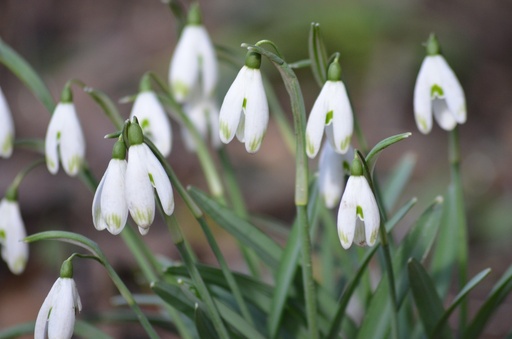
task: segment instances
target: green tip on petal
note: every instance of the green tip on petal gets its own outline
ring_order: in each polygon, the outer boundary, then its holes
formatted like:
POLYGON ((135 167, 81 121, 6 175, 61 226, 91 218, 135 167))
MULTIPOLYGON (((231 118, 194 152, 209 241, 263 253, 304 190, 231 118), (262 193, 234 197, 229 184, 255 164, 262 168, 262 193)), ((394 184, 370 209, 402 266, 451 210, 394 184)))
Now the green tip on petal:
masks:
POLYGON ((350 143, 351 137, 351 135, 347 136, 340 144, 340 148, 342 151, 346 151, 347 150, 350 143))
POLYGON ((351 168, 351 175, 354 176, 362 176, 363 174, 363 167, 360 160, 356 154, 352 163, 351 168))
POLYGON ((306 137, 306 147, 308 155, 312 155, 315 154, 315 147, 310 138, 308 134, 306 137))
POLYGON ((426 48, 426 51, 427 55, 432 56, 441 54, 440 46, 436 36, 434 33, 431 33, 428 39, 425 44, 426 48))
POLYGON ((258 53, 253 51, 249 51, 246 55, 245 61, 245 65, 249 68, 254 69, 260 69, 261 63, 261 54, 258 53))
POLYGON ((144 138, 142 129, 138 123, 134 122, 132 122, 128 127, 128 136, 129 144, 132 145, 138 145, 143 143, 144 138))
POLYGON ((228 140, 230 138, 231 132, 227 123, 225 122, 221 122, 220 125, 220 130, 224 139, 228 140))
POLYGON ((349 242, 348 239, 347 235, 344 232, 340 231, 339 232, 338 231, 339 237, 342 243, 347 244, 349 242))
POLYGON ((126 146, 123 140, 121 139, 120 139, 114 144, 112 152, 112 157, 113 159, 117 159, 124 160, 126 157, 126 146))
POLYGON ((249 152, 256 152, 256 151, 259 147, 261 144, 263 138, 261 135, 260 137, 254 138, 249 144, 249 152))
POLYGON ((118 229, 122 226, 121 223, 121 216, 117 214, 113 214, 106 216, 105 220, 108 226, 114 226, 114 228, 118 229))
POLYGON ((201 11, 200 10, 198 2, 194 2, 190 7, 188 14, 187 20, 187 24, 190 25, 201 25, 202 23, 201 11))
POLYGON ((337 59, 337 58, 329 65, 327 75, 327 80, 330 81, 340 81, 341 79, 341 67, 337 59))
POLYGON ((72 156, 68 163, 69 172, 72 173, 77 173, 81 169, 82 163, 82 159, 80 156, 76 155, 74 156, 72 156))
POLYGON ((376 230, 373 230, 370 236, 370 239, 368 243, 374 244, 377 239, 378 233, 378 229, 374 229, 376 230))
POLYGON ((72 263, 70 259, 64 261, 61 267, 60 273, 60 277, 63 278, 72 278, 73 276, 73 268, 72 263))
POLYGON ((1 146, 3 154, 10 154, 13 147, 13 137, 12 133, 9 133, 4 140, 4 141, 1 146))

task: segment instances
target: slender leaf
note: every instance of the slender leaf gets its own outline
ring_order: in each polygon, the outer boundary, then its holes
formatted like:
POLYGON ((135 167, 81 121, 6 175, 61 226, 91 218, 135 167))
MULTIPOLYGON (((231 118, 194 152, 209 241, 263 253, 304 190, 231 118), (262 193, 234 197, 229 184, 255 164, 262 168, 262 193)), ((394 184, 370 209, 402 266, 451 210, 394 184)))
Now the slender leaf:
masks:
POLYGON ((389 137, 383 140, 376 144, 373 148, 368 154, 365 159, 369 169, 372 173, 375 166, 378 156, 383 150, 392 145, 409 137, 412 133, 408 132, 389 137))
POLYGON ((387 221, 385 225, 386 231, 387 232, 389 233, 396 225, 410 210, 417 202, 417 198, 412 198, 406 203, 387 221))
POLYGON ((107 116, 118 130, 122 130, 124 122, 119 112, 115 103, 103 92, 99 90, 95 89, 91 87, 83 86, 83 91, 90 95, 93 100, 100 106, 107 116))
POLYGON ((325 46, 322 38, 320 34, 320 25, 317 23, 312 23, 309 35, 309 41, 308 45, 309 57, 311 61, 311 68, 315 79, 321 88, 327 79, 327 54, 325 46))
MULTIPOLYGON (((428 337, 432 338, 436 325, 442 317, 444 310, 441 299, 437 293, 433 282, 424 268, 415 258, 410 258, 408 265, 409 283, 419 314, 428 337)), ((445 323, 437 338, 449 338, 453 337, 445 323)))
POLYGON ((215 329, 213 325, 205 312, 200 308, 197 303, 195 306, 195 316, 194 318, 198 334, 201 339, 216 339, 220 338, 216 335, 215 329))
POLYGON ((416 161, 416 156, 413 154, 406 154, 395 167, 392 172, 392 173, 386 182, 382 190, 383 194, 383 201, 386 211, 391 211, 396 203, 401 194, 413 171, 416 161))

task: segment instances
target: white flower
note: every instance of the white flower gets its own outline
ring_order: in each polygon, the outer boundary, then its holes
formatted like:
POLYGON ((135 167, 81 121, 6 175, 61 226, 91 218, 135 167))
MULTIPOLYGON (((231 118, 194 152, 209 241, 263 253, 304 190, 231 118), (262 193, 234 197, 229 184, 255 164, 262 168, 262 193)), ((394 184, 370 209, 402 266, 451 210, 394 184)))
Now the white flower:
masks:
POLYGON ((18 202, 4 198, 0 202, 0 243, 2 246, 2 258, 8 265, 11 272, 15 274, 21 274, 24 270, 28 259, 29 251, 28 244, 23 241, 26 236, 25 227, 21 215, 18 202))
POLYGON ((120 233, 123 229, 126 223, 128 215, 128 209, 125 196, 125 177, 127 165, 126 160, 113 158, 110 162, 97 188, 94 198, 92 208, 93 221, 95 228, 99 230, 108 229, 109 232, 115 235, 120 233))
POLYGON ((11 113, 6 100, 0 87, 0 157, 7 158, 11 156, 13 147, 14 137, 14 126, 12 118, 11 113))
POLYGON ((217 61, 214 48, 206 29, 201 24, 188 24, 183 30, 177 45, 170 65, 169 76, 170 86, 176 100, 180 103, 185 102, 192 90, 196 87, 200 87, 204 95, 209 96, 212 94, 217 83, 218 71, 217 61))
POLYGON ((46 338, 53 339, 58 339, 71 338, 73 334, 75 321, 75 315, 77 311, 81 311, 81 301, 73 279, 61 277, 57 279, 43 303, 37 317, 34 334, 34 339, 42 339, 46 338))
POLYGON ((414 111, 416 123, 419 130, 424 134, 429 133, 432 127, 432 111, 438 124, 445 130, 452 130, 457 124, 463 124, 466 120, 466 105, 464 93, 462 87, 453 71, 447 63, 443 56, 439 54, 439 46, 435 37, 432 34, 427 43, 427 48, 428 54, 423 61, 416 82, 414 92, 414 111))
MULTIPOLYGON (((153 187, 155 188, 162 205, 164 213, 171 215, 174 209, 174 202, 172 188, 169 178, 158 160, 145 143, 130 145, 128 152, 128 163, 126 171, 125 190, 126 188, 126 200, 130 214, 139 227, 139 230, 143 235, 147 233, 154 219, 155 211, 155 199, 153 191, 153 187)), ((136 124, 132 124, 130 128, 136 124)))
POLYGON ((344 185, 345 173, 350 173, 350 165, 355 153, 351 147, 346 154, 340 154, 335 151, 329 142, 324 142, 319 161, 319 175, 318 179, 319 191, 324 200, 327 207, 332 208, 338 204, 343 191, 344 185))
POLYGON ((342 81, 334 81, 328 80, 323 86, 319 95, 314 104, 310 115, 308 119, 306 130, 306 150, 307 154, 310 158, 314 158, 319 151, 325 127, 332 130, 327 134, 330 141, 336 152, 343 154, 347 152, 353 131, 353 114, 347 93, 344 85, 342 81))
MULTIPOLYGON (((203 139, 207 139, 208 135, 210 135, 211 143, 214 148, 219 148, 220 144, 219 134, 217 132, 219 128, 219 110, 215 100, 208 97, 198 97, 183 105, 183 109, 203 139)), ((192 151, 196 151, 196 144, 189 130, 183 125, 181 129, 182 139, 187 150, 192 151)))
POLYGON ((85 142, 80 124, 74 106, 73 102, 60 102, 57 106, 52 116, 46 133, 45 144, 46 161, 48 169, 52 174, 57 174, 59 167, 59 157, 66 173, 71 176, 77 175, 81 168, 85 154, 85 142))
POLYGON ((372 191, 366 179, 363 175, 351 175, 348 180, 340 205, 338 213, 337 225, 339 238, 342 245, 345 249, 349 248, 353 242, 361 246, 367 245, 372 247, 377 240, 380 221, 379 209, 372 191))
POLYGON ((228 91, 225 97, 220 110, 220 138, 222 142, 229 143, 235 135, 241 142, 245 142, 245 147, 248 153, 254 153, 259 149, 267 128, 269 117, 269 110, 266 96, 259 67, 255 68, 244 65, 238 74, 228 91))
POLYGON ((165 158, 170 154, 172 146, 172 134, 170 121, 165 111, 157 97, 153 91, 145 91, 138 94, 131 111, 130 118, 136 116, 145 134, 155 145, 165 158))

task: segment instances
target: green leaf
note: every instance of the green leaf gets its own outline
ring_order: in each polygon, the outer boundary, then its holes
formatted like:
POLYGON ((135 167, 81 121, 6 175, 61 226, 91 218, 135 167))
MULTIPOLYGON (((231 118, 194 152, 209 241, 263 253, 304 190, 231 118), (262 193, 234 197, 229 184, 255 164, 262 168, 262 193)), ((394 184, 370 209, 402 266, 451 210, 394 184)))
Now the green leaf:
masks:
POLYGON ((53 113, 55 106, 55 102, 50 92, 42 80, 26 60, 24 59, 1 39, 0 40, 0 62, 4 64, 8 68, 25 84, 42 103, 50 113, 53 113))
POLYGON ((409 137, 412 133, 408 132, 389 137, 383 140, 376 144, 373 148, 368 154, 365 159, 369 169, 372 173, 375 166, 378 157, 381 152, 388 147, 409 137))
POLYGON ((309 35, 308 48, 309 53, 309 57, 311 61, 311 68, 315 79, 320 87, 322 87, 326 81, 327 77, 327 54, 325 46, 322 38, 320 34, 320 27, 319 23, 312 23, 309 35))
POLYGON ((195 306, 195 316, 194 318, 198 334, 201 339, 217 339, 218 337, 212 323, 205 312, 201 308, 197 303, 195 306))
POLYGON ((383 197, 382 197, 386 211, 391 211, 395 205, 399 198, 406 184, 409 180, 413 171, 416 161, 416 156, 413 154, 406 154, 395 167, 392 172, 390 176, 383 187, 383 197))
POLYGON ((196 188, 190 187, 189 193, 202 210, 206 212, 218 225, 227 231, 243 244, 253 249, 261 260, 269 266, 273 270, 277 269, 283 251, 279 245, 272 239, 266 235, 253 225, 246 220, 238 216, 228 208, 218 203, 196 188))
POLYGON ((396 225, 410 210, 417 202, 417 198, 411 198, 408 202, 403 205, 393 216, 393 217, 388 220, 385 225, 386 231, 387 232, 389 233, 396 225))
POLYGON ((503 275, 493 288, 484 303, 478 311, 466 329, 463 335, 463 339, 468 339, 479 338, 487 323, 497 309, 510 293, 512 289, 512 265, 503 275))
MULTIPOLYGON (((410 258, 408 265, 409 283, 411 288, 413 297, 425 330, 428 337, 432 338, 437 324, 442 317, 444 310, 441 299, 437 293, 433 282, 424 268, 415 258, 410 258)), ((452 335, 445 323, 437 338, 451 338, 452 335)))
POLYGON ((97 243, 82 235, 77 233, 62 231, 46 231, 34 234, 33 234, 25 238, 24 241, 28 243, 44 240, 55 240, 70 243, 81 247, 89 251, 98 257, 102 257, 101 251, 97 243))
MULTIPOLYGON (((405 269, 408 261, 411 257, 421 261, 430 251, 439 227, 442 208, 442 198, 438 198, 426 210, 419 218, 398 247, 393 257, 393 263, 397 293, 397 303, 399 307, 405 299, 409 287, 407 273, 405 269)), ((392 304, 390 298, 388 279, 384 275, 377 288, 372 296, 358 334, 358 338, 386 338, 388 333, 391 320, 392 304)))
POLYGON ((90 95, 93 100, 98 104, 112 122, 117 129, 122 130, 124 122, 119 112, 115 103, 103 92, 99 90, 95 89, 91 87, 83 86, 84 92, 90 95))

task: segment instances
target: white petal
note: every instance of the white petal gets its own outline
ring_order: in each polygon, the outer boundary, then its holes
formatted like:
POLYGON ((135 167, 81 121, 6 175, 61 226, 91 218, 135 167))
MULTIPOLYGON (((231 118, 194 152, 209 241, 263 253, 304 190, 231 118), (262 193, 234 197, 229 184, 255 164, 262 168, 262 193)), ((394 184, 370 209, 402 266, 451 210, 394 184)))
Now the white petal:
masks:
POLYGON ((138 228, 141 235, 146 235, 149 231, 150 228, 148 227, 144 228, 139 226, 138 228))
POLYGON ((432 101, 432 106, 434 114, 435 119, 441 128, 448 131, 453 130, 457 123, 454 117, 450 111, 447 105, 446 99, 434 98, 432 101))
POLYGON ((359 176, 355 179, 361 180, 360 189, 358 193, 358 199, 357 203, 362 209, 364 217, 365 234, 366 238, 366 242, 368 246, 373 246, 378 238, 378 232, 380 224, 380 216, 378 206, 372 191, 365 177, 363 176, 359 176))
POLYGON ((209 130, 211 141, 213 148, 218 149, 222 144, 218 133, 219 129, 219 109, 217 103, 211 99, 207 99, 205 103, 205 112, 207 116, 207 120, 209 124, 209 130))
POLYGON ((21 274, 24 270, 28 259, 29 251, 28 244, 23 241, 26 236, 25 227, 20 212, 18 203, 15 201, 10 201, 6 199, 2 199, 0 203, 0 231, 3 231, 5 238, 0 240, 2 247, 2 259, 8 264, 10 271, 14 274, 21 274))
POLYGON ((45 139, 45 150, 46 162, 48 169, 51 174, 56 174, 59 168, 58 145, 59 145, 64 122, 64 117, 74 110, 72 104, 68 103, 59 103, 56 107, 49 123, 45 139))
POLYGON ((326 205, 329 208, 333 208, 339 201, 343 191, 344 181, 343 160, 343 156, 334 151, 329 142, 324 142, 322 150, 320 153, 319 166, 319 176, 318 180, 320 193, 323 197, 326 205))
POLYGON ((102 178, 97 188, 93 199, 92 210, 92 215, 94 227, 99 231, 104 230, 107 226, 104 219, 102 218, 101 207, 101 200, 102 192, 105 180, 108 171, 108 167, 102 178))
POLYGON ((105 174, 105 180, 103 189, 101 195, 101 210, 102 218, 106 224, 109 232, 115 235, 120 233, 123 229, 126 223, 128 215, 128 209, 125 197, 125 185, 126 179, 125 177, 127 164, 125 160, 117 159, 111 159, 105 174))
POLYGON ((365 231, 365 226, 363 221, 358 218, 356 218, 355 234, 354 239, 354 243, 359 246, 367 246, 365 231))
POLYGON ((354 239, 356 223, 357 200, 357 196, 360 192, 361 183, 356 177, 352 176, 348 180, 344 194, 343 194, 338 213, 337 222, 338 234, 342 245, 346 250, 350 247, 354 239))
POLYGON ((147 159, 146 163, 148 172, 159 197, 163 210, 167 215, 171 215, 174 210, 174 203, 172 187, 168 176, 161 164, 147 146, 148 145, 143 144, 146 148, 147 155, 147 159))
POLYGON ((244 131, 246 151, 250 153, 254 153, 259 149, 267 128, 269 117, 269 110, 260 70, 258 69, 252 69, 250 81, 246 87, 246 98, 247 98, 245 114, 245 131, 244 131))
POLYGON ((197 34, 196 47, 199 58, 200 56, 200 61, 203 92, 204 95, 208 96, 212 95, 214 90, 217 83, 218 73, 218 69, 217 60, 213 44, 210 38, 206 29, 202 26, 195 26, 198 32, 197 34))
POLYGON ((441 55, 436 56, 438 70, 441 80, 441 85, 444 92, 447 104, 456 121, 460 124, 464 123, 466 120, 466 103, 463 89, 455 74, 446 61, 441 55))
POLYGON ((12 153, 14 138, 14 126, 11 113, 6 100, 2 91, 0 87, 0 156, 4 158, 10 157, 12 153))
POLYGON ((58 278, 51 288, 40 309, 36 320, 34 334, 34 339, 43 339, 47 338, 47 330, 48 324, 47 324, 51 309, 52 309, 55 296, 61 289, 61 282, 62 278, 58 278))
POLYGON ((342 154, 346 153, 349 147, 351 138, 353 131, 353 114, 347 93, 344 84, 340 81, 332 82, 328 81, 325 85, 330 87, 330 96, 325 100, 328 100, 328 111, 333 111, 333 133, 335 148, 337 152, 342 154))
POLYGON ((249 69, 244 65, 236 77, 226 94, 220 109, 219 118, 219 122, 220 126, 219 133, 220 138, 223 143, 229 143, 233 138, 237 130, 242 112, 242 109, 245 97, 245 87, 249 69))
POLYGON ((197 82, 199 70, 199 59, 197 53, 196 46, 197 40, 200 34, 197 26, 186 25, 183 30, 180 38, 174 52, 170 67, 169 76, 169 80, 172 92, 177 102, 182 103, 186 100, 192 89, 197 82))
POLYGON ((165 158, 170 154, 172 146, 172 134, 171 125, 166 113, 160 102, 154 92, 150 91, 146 91, 138 94, 131 112, 130 117, 136 116, 142 128, 144 133, 155 145, 165 158))
POLYGON ((151 225, 154 219, 155 211, 155 205, 153 189, 148 175, 146 163, 147 159, 146 150, 141 143, 140 145, 131 146, 128 151, 128 163, 126 171, 126 181, 125 185, 126 193, 126 200, 130 214, 139 227, 147 228, 151 225))
POLYGON ((320 149, 320 145, 322 140, 325 127, 326 117, 328 112, 327 101, 329 93, 329 87, 324 84, 321 91, 314 104, 311 112, 308 119, 306 129, 306 150, 307 154, 310 158, 314 158, 320 149))
POLYGON ((48 323, 48 338, 71 338, 73 334, 75 321, 75 315, 74 282, 72 278, 60 278, 60 290, 53 295, 53 306, 50 313, 48 323))
POLYGON ((60 146, 61 162, 66 173, 70 176, 74 176, 78 174, 81 169, 85 154, 85 142, 82 130, 73 104, 67 104, 69 107, 66 113, 62 117, 63 121, 61 133, 60 146))
POLYGON ((425 134, 429 133, 432 127, 432 118, 431 95, 431 88, 433 84, 431 80, 431 74, 436 72, 432 57, 427 56, 423 61, 417 78, 414 90, 414 113, 417 126, 421 133, 425 134))

